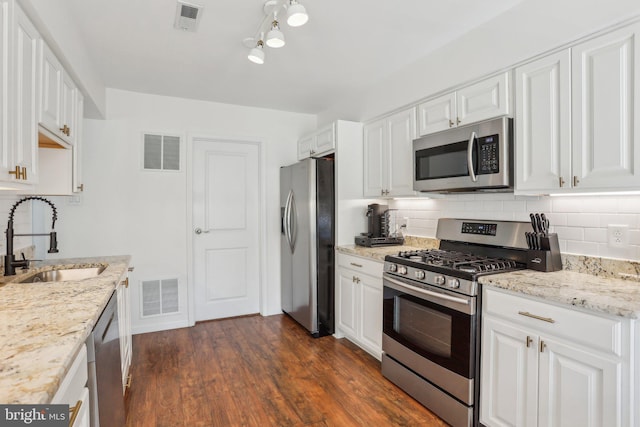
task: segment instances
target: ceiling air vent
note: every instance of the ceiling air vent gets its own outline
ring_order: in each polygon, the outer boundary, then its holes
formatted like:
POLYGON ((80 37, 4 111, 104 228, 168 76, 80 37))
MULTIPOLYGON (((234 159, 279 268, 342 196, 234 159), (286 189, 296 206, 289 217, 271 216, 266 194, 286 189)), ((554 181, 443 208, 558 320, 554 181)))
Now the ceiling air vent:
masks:
POLYGON ((174 24, 174 28, 186 31, 195 32, 201 16, 202 14, 202 6, 197 5, 182 1, 178 1, 176 11, 176 16, 174 24))

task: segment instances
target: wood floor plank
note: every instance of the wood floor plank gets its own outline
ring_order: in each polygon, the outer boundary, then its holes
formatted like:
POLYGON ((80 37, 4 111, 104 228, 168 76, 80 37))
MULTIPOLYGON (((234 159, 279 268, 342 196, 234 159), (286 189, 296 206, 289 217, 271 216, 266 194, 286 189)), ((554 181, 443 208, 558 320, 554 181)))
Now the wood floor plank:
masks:
POLYGON ((447 425, 381 375, 379 362, 349 341, 332 337, 313 338, 299 325, 286 315, 267 316, 253 316, 198 323, 195 327, 134 336, 133 384, 127 398, 127 427, 152 426, 239 426, 318 427, 381 426, 443 426, 447 425))

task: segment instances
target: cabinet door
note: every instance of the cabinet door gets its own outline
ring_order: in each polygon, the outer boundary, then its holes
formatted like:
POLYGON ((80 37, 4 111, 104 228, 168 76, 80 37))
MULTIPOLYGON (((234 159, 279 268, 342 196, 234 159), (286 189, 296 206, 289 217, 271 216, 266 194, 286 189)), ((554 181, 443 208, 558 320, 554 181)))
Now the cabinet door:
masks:
POLYGON ((537 336, 485 314, 482 321, 482 335, 480 421, 486 426, 537 426, 537 336))
POLYGON ((364 143, 363 147, 364 155, 364 164, 363 191, 364 197, 378 197, 383 196, 388 182, 387 171, 387 142, 385 139, 385 119, 364 126, 364 143))
POLYGON ((515 121, 516 131, 516 190, 556 190, 564 186, 570 186, 571 176, 571 135, 570 131, 571 111, 571 51, 568 49, 517 68, 515 73, 516 89, 516 117, 515 121))
POLYGON ((640 126, 640 109, 636 102, 640 99, 640 44, 637 39, 640 34, 640 23, 632 25, 578 45, 572 49, 573 129, 573 174, 578 188, 590 189, 605 188, 615 189, 640 187, 640 140, 637 136, 640 126))
POLYGON ((45 42, 41 42, 41 61, 42 73, 41 80, 40 123, 51 132, 57 135, 60 133, 61 121, 61 101, 63 68, 56 57, 45 42))
POLYGON ((456 126, 456 95, 453 91, 452 93, 439 97, 421 104, 418 107, 419 135, 422 136, 447 129, 456 126))
POLYGON ((39 89, 38 45, 40 37, 34 26, 16 3, 15 8, 15 19, 13 44, 15 48, 14 55, 14 86, 15 90, 14 97, 15 106, 14 129, 14 151, 13 156, 15 165, 20 167, 22 174, 22 182, 35 184, 38 180, 37 172, 38 120, 37 112, 39 89))
POLYGON ((401 112, 387 118, 386 130, 388 145, 387 153, 389 168, 388 172, 389 182, 386 189, 389 191, 388 196, 414 196, 413 185, 413 141, 416 135, 416 112, 414 108, 401 112))
POLYGON ((60 126, 64 129, 65 125, 67 129, 66 133, 61 131, 59 136, 64 140, 72 144, 75 138, 76 126, 76 87, 73 81, 68 74, 64 71, 62 80, 60 106, 60 126))
POLYGON ((355 276, 352 271, 342 268, 338 268, 338 274, 337 305, 336 310, 338 327, 343 334, 353 339, 357 339, 357 318, 358 306, 357 302, 358 298, 355 276))
POLYGON ((540 345, 539 370, 539 422, 541 426, 622 426, 621 406, 622 407, 621 385, 622 369, 621 362, 599 356, 593 352, 587 352, 579 348, 542 337, 540 345))
POLYGON ((131 349, 132 338, 130 316, 130 296, 129 292, 128 279, 126 279, 117 287, 119 329, 120 339, 120 347, 121 367, 123 394, 125 393, 129 382, 129 370, 131 363, 132 356, 131 349))
POLYGON ((380 360, 382 356, 382 280, 364 275, 358 275, 360 288, 360 339, 363 345, 380 360))
POLYGON ((335 150, 335 125, 333 124, 318 132, 315 139, 315 146, 313 154, 315 156, 323 156, 332 152, 335 150))
POLYGON ((315 145, 315 134, 307 137, 303 138, 298 141, 298 160, 303 160, 303 159, 311 157, 312 150, 315 145))
POLYGON ((0 113, 0 180, 5 181, 14 181, 16 177, 12 177, 7 173, 15 167, 12 160, 11 146, 12 138, 11 119, 9 116, 10 109, 9 76, 10 51, 9 47, 10 29, 10 3, 3 0, 0 4, 0 113))
POLYGON ((456 98, 457 116, 456 123, 460 126, 509 114, 510 110, 509 101, 509 73, 504 73, 495 77, 491 78, 461 89, 456 92, 456 98))

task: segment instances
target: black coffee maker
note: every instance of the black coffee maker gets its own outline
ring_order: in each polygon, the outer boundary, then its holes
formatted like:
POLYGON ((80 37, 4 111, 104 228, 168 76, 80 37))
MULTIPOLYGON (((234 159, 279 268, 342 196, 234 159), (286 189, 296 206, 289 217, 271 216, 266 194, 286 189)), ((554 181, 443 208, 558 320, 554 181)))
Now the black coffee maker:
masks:
POLYGON ((373 204, 369 204, 366 213, 368 220, 368 232, 355 237, 355 244, 361 246, 370 247, 390 245, 400 245, 404 243, 403 237, 391 236, 389 230, 389 210, 387 205, 373 204))

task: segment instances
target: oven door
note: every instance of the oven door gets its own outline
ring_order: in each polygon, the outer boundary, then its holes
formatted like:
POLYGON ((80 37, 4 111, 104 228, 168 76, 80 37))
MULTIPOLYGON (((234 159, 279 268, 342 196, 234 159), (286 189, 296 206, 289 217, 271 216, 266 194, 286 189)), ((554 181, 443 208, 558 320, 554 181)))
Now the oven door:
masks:
MULTIPOLYGON (((475 374, 474 366, 475 362, 476 298, 443 290, 438 288, 426 289, 400 280, 385 273, 384 278, 383 317, 383 349, 390 356, 406 364, 420 365, 420 361, 412 362, 416 355, 429 361, 445 370, 467 379, 473 379, 475 374), (399 353, 404 352, 408 353, 406 357, 399 353)), ((407 366, 418 373, 420 368, 416 366, 407 366)))

